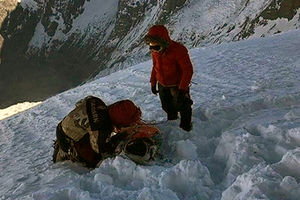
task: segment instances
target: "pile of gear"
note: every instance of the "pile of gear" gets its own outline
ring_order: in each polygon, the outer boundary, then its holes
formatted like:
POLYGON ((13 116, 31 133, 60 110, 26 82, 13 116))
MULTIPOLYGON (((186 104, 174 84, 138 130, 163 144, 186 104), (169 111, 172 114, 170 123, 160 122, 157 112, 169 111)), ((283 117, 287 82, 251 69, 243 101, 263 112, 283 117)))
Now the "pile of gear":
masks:
POLYGON ((99 97, 89 96, 76 103, 76 107, 58 124, 56 131, 56 139, 54 142, 53 162, 58 162, 68 160, 81 163, 87 167, 93 168, 99 166, 104 159, 120 155, 124 155, 139 164, 149 164, 160 156, 160 147, 161 135, 159 129, 152 125, 146 123, 141 120, 141 111, 131 100, 122 100, 107 106, 99 97))

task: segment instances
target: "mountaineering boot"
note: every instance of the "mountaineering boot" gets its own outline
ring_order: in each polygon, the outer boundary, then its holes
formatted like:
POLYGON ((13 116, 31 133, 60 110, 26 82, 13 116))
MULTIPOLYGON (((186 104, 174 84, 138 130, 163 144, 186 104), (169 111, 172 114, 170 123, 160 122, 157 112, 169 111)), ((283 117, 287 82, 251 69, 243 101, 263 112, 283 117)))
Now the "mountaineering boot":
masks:
POLYGON ((185 109, 180 110, 181 119, 180 122, 180 128, 181 128, 186 131, 188 132, 192 130, 192 110, 190 105, 188 104, 186 104, 184 108, 185 109))
POLYGON ((182 123, 181 121, 180 125, 180 129, 181 128, 186 131, 188 132, 192 130, 192 123, 182 123))

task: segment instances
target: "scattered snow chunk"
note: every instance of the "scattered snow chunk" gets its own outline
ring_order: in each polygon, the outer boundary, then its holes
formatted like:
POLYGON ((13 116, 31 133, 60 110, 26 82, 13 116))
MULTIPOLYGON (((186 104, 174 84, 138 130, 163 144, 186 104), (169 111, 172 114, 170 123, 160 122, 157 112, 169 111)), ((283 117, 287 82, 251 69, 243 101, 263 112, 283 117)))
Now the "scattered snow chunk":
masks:
POLYGON ((296 108, 292 110, 287 113, 284 117, 286 120, 292 120, 299 119, 300 117, 300 109, 298 108, 297 110, 296 108))
POLYGON ((163 188, 168 188, 176 192, 177 196, 181 199, 211 199, 209 198, 212 194, 212 190, 210 189, 214 184, 211 179, 210 174, 207 168, 202 165, 200 161, 195 161, 183 160, 173 167, 163 172, 161 177, 159 181, 159 185, 163 188))
POLYGON ((293 142, 295 142, 299 147, 300 145, 300 127, 296 127, 298 128, 295 128, 288 130, 287 134, 291 137, 289 138, 292 138, 293 142))
POLYGON ((188 140, 181 140, 177 142, 176 143, 176 148, 177 154, 180 159, 189 159, 194 160, 192 159, 197 159, 198 156, 196 151, 197 149, 197 148, 193 143, 192 141, 188 140))
POLYGON ((281 181, 281 176, 276 173, 270 166, 266 166, 264 163, 260 163, 249 171, 237 177, 233 184, 223 192, 221 200, 245 199, 274 199, 278 194, 278 188, 281 181))
POLYGON ((96 182, 100 182, 99 181, 104 183, 107 184, 113 184, 113 179, 108 175, 100 173, 97 173, 94 178, 95 183, 96 182))
POLYGON ((300 149, 299 147, 295 149, 287 152, 279 163, 274 164, 274 169, 275 167, 276 171, 280 172, 280 174, 287 176, 291 176, 296 177, 299 181, 300 179, 300 149))
POLYGON ((290 176, 288 176, 284 177, 284 178, 280 184, 281 188, 286 191, 290 191, 298 187, 296 186, 298 185, 296 180, 295 178, 290 176))
POLYGON ((139 195, 137 199, 138 200, 161 200, 179 200, 179 199, 176 194, 172 191, 168 189, 164 190, 151 188, 144 188, 140 194, 139 195))

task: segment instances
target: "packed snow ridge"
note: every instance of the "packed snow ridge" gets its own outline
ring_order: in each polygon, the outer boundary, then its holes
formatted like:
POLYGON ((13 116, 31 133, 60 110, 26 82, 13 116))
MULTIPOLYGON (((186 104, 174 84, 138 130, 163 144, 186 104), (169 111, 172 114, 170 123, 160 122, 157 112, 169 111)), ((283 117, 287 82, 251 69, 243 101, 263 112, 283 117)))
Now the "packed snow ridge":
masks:
POLYGON ((51 146, 55 135, 55 128, 59 121, 73 109, 76 102, 88 95, 96 95, 109 104, 122 99, 130 99, 140 106, 143 113, 143 120, 165 121, 165 115, 161 109, 159 98, 151 94, 149 82, 152 61, 145 62, 121 71, 116 72, 50 98, 39 105, 18 115, 0 121, 0 183, 0 199, 99 199, 103 200, 116 199, 147 199, 152 200, 156 199, 173 200, 179 199, 204 200, 264 199, 279 200, 285 199, 294 200, 299 199, 300 191, 300 92, 300 30, 296 30, 270 37, 219 45, 207 48, 197 48, 190 51, 195 70, 191 90, 191 94, 194 101, 193 116, 194 128, 189 134, 178 127, 179 121, 158 124, 164 138, 162 148, 165 158, 150 166, 138 165, 123 156, 105 160, 98 169, 88 170, 76 163, 66 162, 54 164, 50 161, 53 150, 51 146), (200 121, 204 113, 209 121, 200 121))

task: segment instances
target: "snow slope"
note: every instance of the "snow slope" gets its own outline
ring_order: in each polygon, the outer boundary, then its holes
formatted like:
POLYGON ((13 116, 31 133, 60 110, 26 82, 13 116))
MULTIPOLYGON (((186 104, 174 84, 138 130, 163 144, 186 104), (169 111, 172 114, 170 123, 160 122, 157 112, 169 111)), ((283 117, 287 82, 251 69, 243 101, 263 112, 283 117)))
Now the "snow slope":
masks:
POLYGON ((25 102, 23 103, 19 103, 17 104, 4 109, 0 109, 0 120, 4 119, 20 112, 24 111, 41 103, 42 102, 25 102))
POLYGON ((76 101, 88 95, 97 95, 109 104, 121 99, 130 98, 142 108, 144 120, 164 120, 165 116, 161 109, 158 97, 152 95, 149 88, 149 78, 151 67, 151 61, 139 64, 98 79, 50 98, 34 108, 4 120, 0 121, 0 199, 99 199, 103 200, 114 199, 147 199, 151 200, 202 199, 220 199, 224 200, 245 199, 297 200, 300 194, 300 57, 300 29, 269 37, 219 45, 207 48, 192 49, 190 53, 194 64, 195 71, 191 93, 194 103, 194 130, 188 133, 178 128, 179 121, 157 125, 164 135, 163 152, 167 158, 152 166, 140 166, 123 157, 105 160, 99 168, 90 171, 77 164, 67 162, 55 164, 51 163, 52 141, 55 137, 55 127, 60 120, 73 109, 76 101), (208 117, 208 121, 199 120, 204 113, 208 117))

